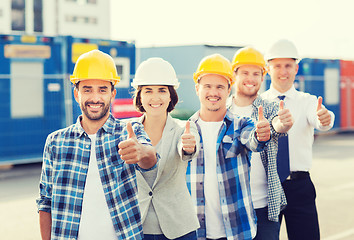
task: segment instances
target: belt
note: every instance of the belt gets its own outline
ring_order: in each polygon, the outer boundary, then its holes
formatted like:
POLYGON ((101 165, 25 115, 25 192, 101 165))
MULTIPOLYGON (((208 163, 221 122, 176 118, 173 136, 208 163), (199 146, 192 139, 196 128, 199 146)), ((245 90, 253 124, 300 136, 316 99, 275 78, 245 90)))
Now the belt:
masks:
POLYGON ((308 177, 309 176, 309 172, 305 171, 293 171, 295 172, 291 172, 289 176, 288 176, 286 180, 290 180, 303 179, 308 177))

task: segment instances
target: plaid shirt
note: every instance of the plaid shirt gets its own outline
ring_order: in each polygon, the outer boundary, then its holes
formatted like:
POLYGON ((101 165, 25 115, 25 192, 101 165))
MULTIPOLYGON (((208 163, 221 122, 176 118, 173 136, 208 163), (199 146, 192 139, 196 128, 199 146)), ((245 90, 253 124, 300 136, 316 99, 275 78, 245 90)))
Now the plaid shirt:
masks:
MULTIPOLYGON (((43 162, 42 173, 40 183, 40 196, 37 202, 38 210, 51 213, 52 220, 51 239, 76 239, 78 235, 86 177, 87 175, 90 155, 91 141, 81 126, 79 117, 76 123, 64 129, 59 130, 49 135, 46 142, 43 157, 43 162)), ((110 115, 103 127, 97 131, 96 152, 98 167, 107 204, 118 239, 142 239, 143 237, 140 212, 138 207, 136 177, 136 169, 138 166, 134 164, 130 165, 121 160, 118 151, 118 144, 127 138, 126 124, 116 119, 110 115)), ((140 123, 133 123, 133 129, 139 141, 144 144, 151 144, 140 123)))
POLYGON ((277 133, 271 124, 274 117, 276 117, 279 109, 278 103, 271 102, 259 96, 252 102, 252 118, 258 120, 258 107, 261 106, 263 107, 263 113, 265 118, 270 122, 271 130, 271 139, 268 144, 266 149, 260 153, 262 162, 266 173, 268 185, 267 193, 268 191, 268 219, 271 221, 278 222, 279 218, 280 211, 284 209, 287 203, 285 195, 277 171, 277 162, 278 142, 278 138, 287 134, 277 133))
MULTIPOLYGON (((219 163, 216 169, 219 185, 220 203, 225 229, 227 239, 252 239, 256 233, 256 218, 252 202, 250 188, 250 175, 249 175, 251 151, 262 151, 266 144, 265 142, 259 142, 255 135, 255 123, 249 118, 242 118, 236 117, 228 109, 217 139, 217 162, 219 163)), ((205 207, 204 188, 204 179, 205 175, 204 162, 204 148, 201 136, 201 149, 197 158, 189 163, 187 171, 187 184, 197 209, 198 218, 201 226, 197 231, 198 239, 206 239, 205 207)), ((199 111, 190 118, 196 123, 199 133, 201 134, 200 126, 198 125, 199 115, 199 111)))

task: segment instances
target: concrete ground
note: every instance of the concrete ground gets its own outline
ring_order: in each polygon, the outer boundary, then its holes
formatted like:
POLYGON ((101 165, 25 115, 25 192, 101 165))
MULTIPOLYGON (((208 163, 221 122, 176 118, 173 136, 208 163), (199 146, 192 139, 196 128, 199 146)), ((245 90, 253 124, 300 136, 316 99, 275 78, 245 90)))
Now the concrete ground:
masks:
MULTIPOLYGON (((313 167, 311 171, 311 175, 317 191, 317 202, 322 240, 354 240, 354 176, 353 172, 354 168, 354 133, 347 134, 327 135, 318 136, 315 141, 313 167)), ((20 239, 27 240, 36 240, 40 239, 38 219, 35 202, 38 194, 38 185, 40 174, 40 164, 32 164, 28 165, 21 165, 10 168, 0 167, 0 240, 7 240, 20 239)), ((280 240, 286 240, 285 223, 282 226, 280 240)))

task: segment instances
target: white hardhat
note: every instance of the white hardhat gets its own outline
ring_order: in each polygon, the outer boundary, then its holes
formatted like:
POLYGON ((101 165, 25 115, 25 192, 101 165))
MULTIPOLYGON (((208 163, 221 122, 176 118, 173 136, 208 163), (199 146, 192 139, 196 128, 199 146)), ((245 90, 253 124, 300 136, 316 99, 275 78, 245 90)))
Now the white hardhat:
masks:
POLYGON ((179 83, 174 69, 170 63, 161 58, 153 57, 155 58, 150 58, 142 62, 139 66, 136 72, 135 77, 133 80, 132 85, 135 89, 139 86, 148 85, 159 85, 174 86, 175 89, 178 89, 179 83))
POLYGON ((294 44, 290 41, 285 39, 280 39, 282 40, 279 40, 273 44, 265 55, 265 59, 268 63, 268 61, 276 58, 291 58, 295 59, 297 63, 299 63, 301 59, 298 54, 297 50, 294 44))

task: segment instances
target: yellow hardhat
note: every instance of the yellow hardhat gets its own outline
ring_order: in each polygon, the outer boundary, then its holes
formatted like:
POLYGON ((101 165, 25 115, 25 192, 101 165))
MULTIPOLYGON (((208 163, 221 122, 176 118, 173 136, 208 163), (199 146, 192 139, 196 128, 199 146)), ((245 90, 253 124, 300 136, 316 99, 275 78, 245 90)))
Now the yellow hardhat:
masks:
POLYGON ((219 54, 213 54, 203 58, 199 64, 197 71, 194 73, 193 78, 196 84, 197 82, 198 84, 198 79, 204 75, 207 74, 216 74, 221 75, 225 77, 229 80, 231 87, 234 83, 235 79, 234 80, 234 75, 230 61, 223 56, 219 54))
POLYGON ((236 71, 239 66, 244 65, 255 65, 261 67, 264 75, 266 74, 266 70, 265 68, 266 64, 263 56, 260 52, 255 49, 251 47, 246 47, 239 49, 235 54, 232 61, 232 67, 233 71, 236 71))
POLYGON ((70 77, 70 81, 74 84, 78 83, 79 81, 92 79, 96 79, 110 81, 114 85, 119 82, 120 78, 117 73, 115 62, 111 56, 101 51, 95 49, 95 50, 90 51, 83 54, 79 57, 75 65, 73 73, 70 77))

